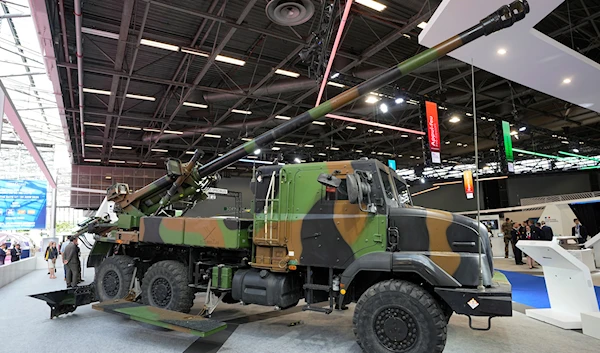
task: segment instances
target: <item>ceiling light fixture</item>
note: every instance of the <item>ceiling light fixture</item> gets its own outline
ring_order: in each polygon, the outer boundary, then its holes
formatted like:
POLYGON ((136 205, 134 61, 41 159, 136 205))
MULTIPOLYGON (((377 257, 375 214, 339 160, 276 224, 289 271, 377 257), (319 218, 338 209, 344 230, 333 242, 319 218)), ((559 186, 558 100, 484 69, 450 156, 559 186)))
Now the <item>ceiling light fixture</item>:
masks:
POLYGON ((566 78, 562 81, 564 85, 565 84, 569 84, 573 81, 572 80, 571 78, 566 78))
POLYGON ((233 109, 231 111, 232 113, 236 113, 241 114, 248 115, 252 114, 252 112, 247 110, 243 110, 233 109))
POLYGON ((300 74, 295 72, 290 71, 281 69, 276 69, 275 72, 277 74, 290 77, 297 78, 301 75, 300 74))
POLYGON ((510 135, 514 136, 518 136, 518 132, 514 130, 513 129, 510 133, 510 135))
POLYGON ((446 146, 447 145, 451 143, 450 141, 445 141, 446 146))
POLYGON ((319 125, 326 125, 326 123, 321 121, 313 121, 312 124, 319 125))
POLYGON ((195 154, 195 151, 186 151, 185 154, 190 154, 191 155, 195 154))
POLYGON ((81 30, 82 33, 108 38, 118 40, 119 38, 119 33, 114 33, 101 30, 94 29, 85 27, 82 27, 81 30))
POLYGON ((140 44, 152 47, 173 51, 179 51, 179 46, 177 46, 165 43, 155 41, 146 39, 141 39, 140 44))
POLYGON ((84 125, 92 126, 105 127, 105 124, 103 123, 88 122, 84 122, 84 125))
POLYGON ((365 100, 365 102, 369 104, 373 104, 379 101, 380 99, 379 97, 372 94, 369 94, 365 100))
POLYGON ((308 148, 312 148, 315 146, 311 144, 306 144, 304 145, 303 146, 303 147, 308 148))
POLYGON ((210 134, 206 133, 202 136, 209 138, 221 138, 221 135, 214 134, 210 134))
POLYGON ((336 82, 330 81, 329 82, 328 80, 327 85, 340 88, 345 88, 346 86, 342 84, 336 82))
POLYGON ((449 120, 450 123, 456 123, 460 122, 460 118, 457 116, 452 116, 449 120))
POLYGON ((421 131, 413 130, 399 127, 370 121, 352 118, 331 114, 327 114, 326 117, 330 118, 359 124, 372 126, 387 129, 411 133, 419 135, 425 135, 425 133, 421 131))
POLYGON ((261 150, 259 149, 257 149, 253 151, 254 155, 259 155, 261 152, 261 150))
POLYGON ((143 131, 149 132, 153 132, 160 133, 161 131, 160 129, 150 128, 143 128, 143 131))
POLYGON ((347 126, 346 129, 351 130, 355 130, 358 129, 354 126, 347 126))
POLYGON ((129 146, 125 146, 113 145, 112 148, 114 149, 118 149, 129 150, 133 148, 129 146))
POLYGON ((527 128, 524 126, 523 126, 519 128, 519 131, 522 132, 526 131, 527 128))
POLYGON ((284 116, 278 115, 274 117, 276 118, 275 119, 285 120, 289 120, 292 118, 288 116, 284 116))
POLYGON ((278 151, 282 148, 275 146, 274 146, 270 149, 274 151, 278 151))
POLYGON ((503 48, 499 48, 501 49, 498 49, 497 54, 501 55, 505 55, 507 52, 507 50, 503 48))
POLYGON ((82 88, 83 92, 88 93, 105 95, 111 96, 111 92, 109 91, 96 89, 90 88, 82 88))
POLYGON ((575 148, 571 150, 575 153, 579 153, 579 149, 575 148))
POLYGON ((143 129, 139 127, 125 126, 118 126, 118 128, 123 129, 131 130, 135 130, 138 131, 143 129))
POLYGON ((326 154, 324 153, 318 153, 319 156, 326 156, 326 154))
POLYGON ((362 153, 364 151, 360 150, 355 150, 354 152, 358 153, 362 153))
POLYGON ((163 149, 151 149, 152 152, 167 153, 170 151, 163 149))
POLYGON ((404 99, 400 97, 398 98, 396 98, 395 101, 396 104, 400 104, 404 103, 404 99))
POLYGON ((569 144, 569 141, 565 140, 562 140, 561 143, 565 144, 569 144))
POLYGON ((375 130, 374 133, 379 134, 383 134, 384 132, 380 130, 375 130))
POLYGON ((338 151, 340 149, 336 147, 329 147, 330 150, 333 150, 338 151))
POLYGON ((154 166, 158 164, 154 162, 153 162, 142 162, 142 165, 152 165, 154 166))
POLYGON ((423 177, 421 177, 420 180, 421 183, 425 183, 425 178, 423 177))
POLYGON ((184 53, 196 55, 204 57, 209 57, 209 54, 205 52, 200 51, 192 48, 186 48, 182 47, 180 51, 184 53))
POLYGON ((410 136, 406 134, 401 134, 401 137, 403 138, 407 138, 410 136))
POLYGON ((388 106, 384 103, 383 102, 380 106, 380 109, 382 113, 387 113, 389 111, 388 106))
POLYGON ((252 139, 250 138, 241 138, 242 141, 247 141, 245 142, 252 141, 252 139))
POLYGON ((245 61, 229 57, 220 55, 217 55, 215 59, 217 61, 218 61, 235 65, 240 66, 244 66, 246 62, 245 61))
POLYGON ((205 109, 208 108, 208 105, 196 103, 188 102, 184 102, 183 105, 184 106, 192 107, 197 108, 205 109))
POLYGON ((85 144, 85 147, 97 148, 101 148, 103 147, 102 145, 94 144, 85 144))
POLYGON ((125 163, 125 161, 119 160, 109 160, 108 162, 110 163, 123 164, 125 163))
POLYGON ((356 3, 358 3, 365 6, 380 12, 384 10, 387 6, 383 4, 373 0, 356 0, 356 3))
POLYGON ((297 157, 295 159, 294 157, 294 162, 297 163, 301 163, 301 159, 297 157))
POLYGON ((420 23, 416 26, 421 29, 425 29, 428 23, 423 21, 423 22, 420 23))
POLYGON ((340 76, 340 74, 341 73, 337 72, 333 74, 332 74, 330 78, 333 79, 334 79, 340 76))
POLYGON ((100 163, 101 161, 101 159, 84 159, 85 162, 89 162, 100 163))
POLYGON ((167 134, 174 134, 181 135, 184 133, 180 131, 167 130, 162 131, 167 134))
POLYGON ((126 97, 129 98, 143 100, 150 101, 154 101, 157 99, 154 97, 147 96, 132 94, 126 94, 126 97))

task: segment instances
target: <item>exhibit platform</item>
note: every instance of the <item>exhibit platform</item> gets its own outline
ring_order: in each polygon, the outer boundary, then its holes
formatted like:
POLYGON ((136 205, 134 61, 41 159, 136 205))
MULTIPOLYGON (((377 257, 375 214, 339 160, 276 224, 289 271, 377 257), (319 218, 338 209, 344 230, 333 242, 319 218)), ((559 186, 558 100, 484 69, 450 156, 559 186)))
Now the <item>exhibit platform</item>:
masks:
MULTIPOLYGON (((220 353, 274 352, 303 353, 315 352, 360 353, 360 349, 355 342, 352 330, 352 309, 327 315, 311 312, 302 312, 300 306, 283 311, 277 311, 259 306, 223 305, 217 308, 212 318, 228 323, 228 329, 207 338, 200 338, 151 326, 94 310, 90 306, 80 307, 74 313, 53 320, 49 320, 49 309, 44 302, 28 297, 29 294, 61 289, 65 286, 63 279, 49 280, 45 270, 37 270, 0 289, 0 297, 4 306, 0 315, 0 326, 11 328, 11 340, 18 342, 25 351, 70 353, 81 352, 122 352, 125 346, 127 352, 220 353), (45 337, 58 337, 60 332, 70 332, 75 338, 70 345, 48 346, 45 337)), ((522 312, 531 306, 515 305, 514 317, 493 319, 492 331, 485 332, 469 330, 467 317, 455 315, 451 318, 448 329, 448 339, 445 353, 485 352, 496 353, 533 351, 538 352, 557 352, 576 351, 580 353, 596 353, 600 341, 576 331, 563 330, 527 317, 522 312)), ((202 306, 202 296, 198 296, 191 314, 197 314, 202 306)), ((93 271, 87 270, 85 276, 87 284, 93 279, 93 271)))

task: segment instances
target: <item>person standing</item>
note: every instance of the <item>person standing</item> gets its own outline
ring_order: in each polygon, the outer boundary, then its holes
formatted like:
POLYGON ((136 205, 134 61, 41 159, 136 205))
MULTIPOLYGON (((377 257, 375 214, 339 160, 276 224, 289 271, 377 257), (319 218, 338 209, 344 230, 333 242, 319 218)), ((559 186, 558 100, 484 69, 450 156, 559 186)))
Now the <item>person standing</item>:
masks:
POLYGON ((20 260, 22 251, 19 243, 16 243, 11 250, 11 264, 20 260))
POLYGON ((0 266, 3 265, 4 265, 6 256, 7 256, 6 249, 6 244, 4 243, 2 244, 0 244, 0 266))
POLYGON ((49 247, 46 252, 46 259, 48 263, 49 272, 50 276, 50 279, 56 279, 55 273, 56 261, 58 257, 58 250, 56 247, 56 243, 54 242, 49 243, 49 247))
POLYGON ((575 225, 576 226, 572 227, 572 236, 576 237, 579 244, 584 244, 587 240, 587 238, 589 235, 588 231, 586 227, 580 223, 580 222, 577 218, 575 219, 574 220, 575 225))
MULTIPOLYGON (((71 236, 68 236, 60 245, 59 253, 64 263, 64 253, 71 240, 71 236)), ((66 264, 64 267, 63 265, 64 279, 66 282, 67 274, 67 269, 66 264)))
POLYGON ((521 236, 520 230, 520 224, 515 224, 514 223, 513 228, 511 231, 511 238, 513 251, 516 265, 525 265, 522 261, 522 253, 520 249, 516 247, 516 245, 521 236))
POLYGON ((553 232, 552 228, 549 226, 543 221, 541 223, 541 230, 543 235, 542 240, 550 241, 552 240, 554 235, 553 232))
MULTIPOLYGON (((528 224, 525 228, 525 239, 528 240, 540 240, 536 238, 537 236, 533 229, 528 224)), ((527 263, 529 267, 529 269, 531 269, 535 268, 534 264, 534 260, 529 256, 527 256, 527 263)))
POLYGON ((63 253, 63 263, 66 268, 66 280, 67 288, 76 287, 78 283, 79 279, 80 263, 78 255, 78 238, 74 236, 69 244, 65 249, 63 253))
POLYGON ((511 222, 509 218, 506 218, 504 223, 501 225, 501 229, 504 237, 504 242, 505 246, 504 251, 505 249, 505 258, 508 258, 509 254, 509 246, 511 243, 511 232, 513 227, 513 223, 511 222))

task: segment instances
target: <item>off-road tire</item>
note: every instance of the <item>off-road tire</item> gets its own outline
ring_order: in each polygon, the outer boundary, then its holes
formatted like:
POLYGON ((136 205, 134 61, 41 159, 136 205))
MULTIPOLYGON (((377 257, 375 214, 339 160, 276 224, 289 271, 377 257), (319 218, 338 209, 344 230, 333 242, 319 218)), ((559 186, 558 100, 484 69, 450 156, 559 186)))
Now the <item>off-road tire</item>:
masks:
POLYGON ((134 261, 131 257, 122 255, 117 255, 106 258, 97 269, 94 282, 95 284, 96 297, 101 301, 105 301, 125 298, 127 296, 133 277, 135 269, 134 261))
POLYGON ((145 274, 142 281, 142 301, 144 304, 179 312, 188 313, 193 305, 194 296, 194 292, 188 285, 187 269, 183 263, 172 260, 166 260, 155 263, 151 266, 145 274))
POLYGON ((359 346, 367 353, 440 353, 444 350, 447 334, 447 325, 446 316, 432 295, 419 286, 409 282, 398 280, 386 280, 372 286, 364 292, 357 303, 353 318, 354 332, 359 346))

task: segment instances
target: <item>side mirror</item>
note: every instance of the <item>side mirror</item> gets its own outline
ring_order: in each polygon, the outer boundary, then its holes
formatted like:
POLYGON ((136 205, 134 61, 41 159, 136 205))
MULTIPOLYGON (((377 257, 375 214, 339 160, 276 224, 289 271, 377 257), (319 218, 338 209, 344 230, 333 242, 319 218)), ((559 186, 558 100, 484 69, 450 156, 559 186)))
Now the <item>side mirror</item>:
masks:
POLYGON ((318 176, 317 181, 321 184, 325 186, 333 187, 337 189, 340 185, 341 184, 341 180, 331 174, 330 174, 323 173, 318 176))

